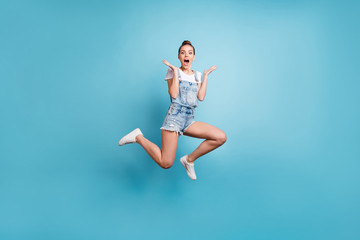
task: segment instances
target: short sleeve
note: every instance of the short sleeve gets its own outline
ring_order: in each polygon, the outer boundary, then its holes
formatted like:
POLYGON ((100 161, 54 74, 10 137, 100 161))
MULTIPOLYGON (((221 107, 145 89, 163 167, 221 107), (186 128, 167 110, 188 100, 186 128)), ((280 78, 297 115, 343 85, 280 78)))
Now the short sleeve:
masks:
POLYGON ((202 77, 202 73, 198 71, 195 72, 196 76, 196 79, 199 79, 201 82, 201 84, 203 80, 202 77))
POLYGON ((169 80, 167 79, 172 79, 173 77, 173 70, 170 68, 169 68, 167 73, 165 77, 165 81, 169 80))

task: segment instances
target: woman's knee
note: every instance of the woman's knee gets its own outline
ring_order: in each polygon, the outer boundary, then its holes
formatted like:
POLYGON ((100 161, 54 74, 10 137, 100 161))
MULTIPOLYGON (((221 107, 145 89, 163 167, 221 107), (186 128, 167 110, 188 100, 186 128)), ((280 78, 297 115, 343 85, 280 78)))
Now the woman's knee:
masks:
POLYGON ((166 159, 162 159, 161 163, 161 167, 165 169, 168 169, 172 167, 174 161, 170 161, 166 159))
POLYGON ((167 163, 164 164, 163 163, 161 167, 165 169, 167 169, 171 168, 173 164, 167 163))
POLYGON ((216 141, 220 144, 218 145, 222 145, 227 141, 227 137, 225 133, 226 132, 221 131, 217 134, 216 141))

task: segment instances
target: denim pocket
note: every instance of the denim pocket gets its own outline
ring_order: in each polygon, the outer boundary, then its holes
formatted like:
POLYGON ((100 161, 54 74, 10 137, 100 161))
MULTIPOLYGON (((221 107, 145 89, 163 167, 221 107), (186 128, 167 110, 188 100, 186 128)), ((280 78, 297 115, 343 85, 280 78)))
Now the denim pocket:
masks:
POLYGON ((180 111, 181 109, 173 105, 172 104, 169 108, 168 113, 168 115, 177 115, 180 111))

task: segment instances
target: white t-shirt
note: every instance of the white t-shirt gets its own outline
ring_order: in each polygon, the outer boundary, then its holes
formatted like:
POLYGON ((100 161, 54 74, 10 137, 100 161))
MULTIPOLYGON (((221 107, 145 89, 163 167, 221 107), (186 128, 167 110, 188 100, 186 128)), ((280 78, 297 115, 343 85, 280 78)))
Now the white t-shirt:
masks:
MULTIPOLYGON (((188 75, 184 73, 180 68, 180 77, 182 81, 188 81, 194 83, 198 83, 202 82, 202 73, 198 71, 193 71, 195 72, 191 75, 188 75), (200 82, 196 82, 195 75, 196 73, 197 78, 199 81, 200 82)), ((173 71, 170 67, 165 77, 165 81, 166 81, 173 78, 173 71)))

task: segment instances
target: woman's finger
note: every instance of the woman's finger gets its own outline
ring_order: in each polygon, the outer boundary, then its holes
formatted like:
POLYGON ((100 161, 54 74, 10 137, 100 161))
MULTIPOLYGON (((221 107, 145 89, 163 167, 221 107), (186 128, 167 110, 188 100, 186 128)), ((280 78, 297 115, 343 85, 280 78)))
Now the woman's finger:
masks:
POLYGON ((163 63, 168 66, 170 66, 170 63, 168 61, 164 60, 163 59, 163 63))

